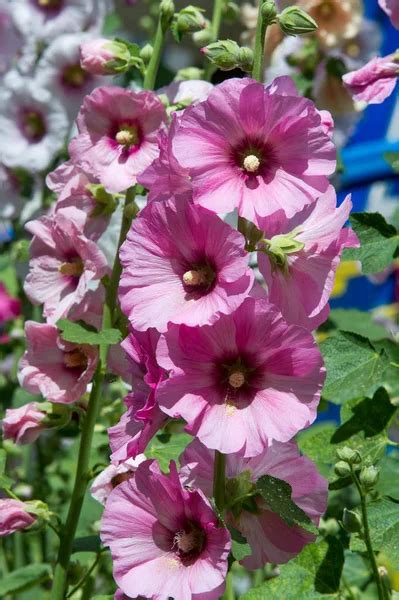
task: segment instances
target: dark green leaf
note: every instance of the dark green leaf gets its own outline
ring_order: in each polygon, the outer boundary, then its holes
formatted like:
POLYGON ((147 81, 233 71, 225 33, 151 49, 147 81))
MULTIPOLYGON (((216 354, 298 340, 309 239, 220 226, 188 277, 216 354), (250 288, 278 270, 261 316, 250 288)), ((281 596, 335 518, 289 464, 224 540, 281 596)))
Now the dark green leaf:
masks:
POLYGON ((174 433, 172 434, 159 434, 151 441, 145 452, 147 458, 157 460, 162 471, 167 473, 169 470, 169 464, 171 460, 178 462, 179 457, 186 447, 192 440, 192 436, 185 433, 174 433))
POLYGON ((117 329, 105 329, 99 332, 95 331, 89 326, 81 321, 77 322, 73 322, 66 319, 62 319, 57 322, 57 326, 60 330, 62 339, 69 342, 78 344, 99 345, 103 344, 110 345, 119 343, 122 339, 121 332, 117 329))
POLYGON ((8 594, 13 594, 44 582, 49 579, 51 571, 51 566, 48 564, 42 563, 44 564, 36 564, 28 565, 19 569, 18 569, 3 577, 0 582, 0 597, 3 597, 8 594))
POLYGON ((399 518, 397 523, 387 528, 383 535, 381 550, 388 557, 391 564, 395 571, 399 571, 399 518))
POLYGON ((379 464, 380 472, 379 483, 378 481, 377 489, 381 495, 382 494, 388 495, 399 501, 399 451, 394 451, 389 456, 384 456, 379 464))
POLYGON ((228 527, 230 532, 232 540, 232 545, 231 550, 232 554, 237 561, 243 560, 246 557, 251 555, 251 547, 247 542, 245 537, 243 537, 239 531, 232 527, 228 527))
POLYGON ((372 341, 381 339, 388 336, 387 330, 382 326, 374 322, 370 313, 354 309, 331 309, 329 316, 329 321, 338 329, 364 336, 365 337, 372 341))
POLYGON ((328 538, 320 542, 308 545, 295 559, 280 567, 280 575, 252 589, 240 596, 240 600, 316 600, 338 598, 338 591, 344 560, 343 548, 338 539, 328 538))
POLYGON ((297 525, 312 533, 317 534, 318 530, 306 513, 299 507, 295 503, 291 498, 292 492, 292 488, 287 482, 268 475, 264 475, 257 480, 256 487, 270 509, 277 514, 290 526, 297 525))
MULTIPOLYGON (((399 503, 393 501, 385 497, 369 504, 367 509, 371 541, 374 551, 382 550, 384 543, 384 536, 387 531, 393 527, 396 527, 399 523, 399 503)), ((366 549, 364 542, 357 536, 351 536, 350 546, 351 550, 364 552, 366 549)))
POLYGON ((340 404, 350 399, 361 397, 373 392, 381 382, 382 375, 389 365, 389 358, 384 349, 378 350, 364 337, 349 332, 339 332, 335 335, 320 343, 320 349, 323 355, 327 371, 327 375, 323 391, 323 397, 336 404, 340 404))
POLYGON ((74 539, 72 553, 83 552, 92 552, 96 553, 100 552, 101 548, 101 542, 100 537, 95 535, 91 535, 74 539))
POLYGON ((344 259, 349 260, 361 260, 363 273, 368 274, 381 272, 392 263, 399 245, 399 236, 396 230, 392 225, 388 224, 382 215, 378 213, 352 213, 350 220, 352 226, 359 238, 361 244, 360 248, 354 248, 346 249, 344 253, 344 259))
POLYGON ((353 414, 350 419, 343 423, 334 434, 331 439, 331 443, 338 443, 347 440, 354 435, 363 431, 366 438, 374 436, 384 431, 393 415, 396 409, 391 403, 385 388, 381 387, 375 393, 373 398, 366 398, 357 404, 351 409, 353 414))

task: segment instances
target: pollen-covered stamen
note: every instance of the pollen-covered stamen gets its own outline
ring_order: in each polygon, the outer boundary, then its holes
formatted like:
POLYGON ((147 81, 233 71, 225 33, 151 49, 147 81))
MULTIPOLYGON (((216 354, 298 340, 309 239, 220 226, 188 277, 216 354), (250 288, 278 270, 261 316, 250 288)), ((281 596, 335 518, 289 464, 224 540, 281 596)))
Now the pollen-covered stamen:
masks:
POLYGON ((245 374, 240 370, 236 370, 232 372, 231 372, 228 379, 229 384, 232 388, 237 389, 241 388, 245 383, 246 381, 245 374))
POLYGON ((184 555, 193 554, 199 554, 202 550, 204 544, 205 538, 205 534, 203 530, 197 526, 193 526, 187 531, 185 530, 181 530, 176 533, 173 539, 173 547, 177 550, 184 555))
POLYGON ((244 158, 243 163, 243 167, 247 172, 251 173, 255 173, 259 169, 260 165, 260 161, 258 157, 254 154, 249 154, 244 158))
POLYGON ((137 126, 126 124, 122 124, 119 126, 119 130, 116 134, 115 138, 118 143, 119 144, 124 146, 129 147, 139 144, 139 135, 137 126))
POLYGON ((75 368, 79 367, 86 368, 88 362, 86 354, 78 348, 70 352, 66 352, 63 359, 64 365, 69 368, 75 368))
POLYGON ((186 271, 183 275, 182 279, 184 284, 188 286, 208 286, 212 284, 215 278, 215 275, 213 271, 210 267, 199 267, 199 268, 186 271))
POLYGON ((61 264, 59 268, 60 273, 67 276, 78 277, 83 273, 84 267, 82 260, 78 259, 70 262, 66 262, 61 264))

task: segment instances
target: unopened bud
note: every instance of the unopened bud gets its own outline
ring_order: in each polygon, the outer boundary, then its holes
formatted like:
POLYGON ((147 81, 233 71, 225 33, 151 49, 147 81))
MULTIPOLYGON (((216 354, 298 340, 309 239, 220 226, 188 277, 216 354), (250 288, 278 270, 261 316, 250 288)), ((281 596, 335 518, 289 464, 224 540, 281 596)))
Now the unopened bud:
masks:
POLYGON ((336 453, 339 459, 352 465, 356 464, 360 464, 362 460, 359 452, 350 448, 345 446, 344 448, 338 449, 336 453))
POLYGON ((340 527, 337 520, 333 518, 330 518, 325 520, 323 519, 320 520, 319 529, 321 535, 326 536, 334 536, 338 534, 340 530, 340 527))
POLYGON ((338 477, 346 477, 350 475, 351 475, 351 469, 348 463, 343 461, 340 461, 335 464, 334 470, 338 477))
POLYGON ((211 43, 214 38, 211 30, 208 26, 205 29, 198 31, 195 32, 192 37, 193 41, 198 47, 202 47, 207 44, 211 43))
POLYGON ((379 477, 379 473, 376 467, 372 466, 364 467, 361 471, 359 477, 360 482, 367 491, 371 489, 375 486, 377 482, 379 477))
POLYGON ((185 67, 187 68, 180 69, 177 73, 174 79, 176 81, 199 80, 203 78, 204 74, 203 70, 196 67, 185 67))
POLYGON ((143 46, 143 47, 140 52, 140 57, 146 65, 147 64, 148 64, 152 56, 153 52, 153 46, 148 43, 143 46))
POLYGON ((170 23, 173 18, 175 11, 175 6, 173 0, 162 0, 159 7, 159 11, 161 18, 162 23, 164 28, 168 27, 170 23))
POLYGON ((219 68, 226 71, 236 68, 240 68, 244 71, 250 71, 252 67, 253 57, 251 49, 244 47, 240 47, 234 40, 221 40, 208 45, 200 51, 214 64, 219 68))
POLYGON ((269 25, 275 22, 276 20, 277 15, 277 11, 275 3, 273 0, 266 0, 263 4, 261 8, 261 13, 264 21, 266 25, 269 25))
POLYGON ((130 63, 130 53, 127 46, 121 42, 117 41, 100 38, 86 41, 80 45, 81 66, 84 70, 94 75, 110 75, 126 71, 130 63))
POLYGON ((296 6, 291 6, 282 11, 277 17, 277 21, 284 34, 296 36, 294 35, 308 34, 314 32, 317 28, 317 24, 312 17, 296 6))
POLYGON ((362 529, 362 522, 360 517, 357 512, 344 508, 343 515, 342 523, 345 530, 350 533, 359 533, 362 529))
POLYGON ((178 42, 180 42, 184 34, 193 33, 206 28, 207 26, 207 22, 203 14, 204 10, 190 5, 186 7, 176 14, 171 27, 172 34, 178 42))

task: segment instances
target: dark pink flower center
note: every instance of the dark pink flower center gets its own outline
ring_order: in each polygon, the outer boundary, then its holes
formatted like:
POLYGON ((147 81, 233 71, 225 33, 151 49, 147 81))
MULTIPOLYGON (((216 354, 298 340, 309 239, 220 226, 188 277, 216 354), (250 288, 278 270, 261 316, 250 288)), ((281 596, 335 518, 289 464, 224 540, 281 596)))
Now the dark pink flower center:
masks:
POLYGON ((19 119, 19 126, 21 131, 26 138, 31 142, 36 143, 42 140, 46 133, 46 125, 44 117, 40 112, 34 109, 23 109, 20 114, 19 119))
POLYGON ((234 165, 239 168, 245 178, 250 180, 257 176, 266 177, 274 171, 276 164, 276 157, 271 145, 263 140, 253 139, 254 140, 244 139, 231 151, 231 158, 234 165))
POLYGON ((144 135, 141 126, 134 120, 127 119, 113 124, 109 133, 110 140, 113 146, 122 148, 122 155, 128 156, 138 151, 142 143, 144 135))
POLYGON ((64 364, 67 368, 72 369, 78 369, 82 371, 86 370, 88 364, 88 360, 87 356, 81 348, 77 348, 73 350, 65 353, 63 358, 64 364))
POLYGON ((183 528, 175 533, 172 543, 172 548, 176 553, 181 561, 184 563, 189 563, 195 560, 201 553, 206 542, 206 534, 202 527, 198 523, 187 522, 183 528))
POLYGON ((238 408, 248 404, 252 400, 255 389, 256 391, 257 368, 255 360, 249 356, 228 357, 215 366, 215 383, 219 389, 221 397, 225 403, 233 408, 238 408))
POLYGON ((59 268, 60 273, 69 277, 74 277, 79 278, 83 272, 84 268, 83 261, 79 258, 75 258, 70 261, 62 263, 59 268))
POLYGON ((33 4, 38 8, 44 12, 49 13, 57 13, 62 7, 63 1, 65 0, 33 0, 33 4))
POLYGON ((215 279, 215 274, 212 268, 208 265, 204 265, 202 266, 198 266, 188 270, 183 274, 182 280, 185 286, 190 287, 200 288, 204 288, 209 289, 212 285, 215 279))
POLYGON ((82 88, 87 82, 90 78, 90 74, 82 69, 81 64, 71 64, 64 67, 61 73, 61 84, 67 88, 78 89, 82 88))

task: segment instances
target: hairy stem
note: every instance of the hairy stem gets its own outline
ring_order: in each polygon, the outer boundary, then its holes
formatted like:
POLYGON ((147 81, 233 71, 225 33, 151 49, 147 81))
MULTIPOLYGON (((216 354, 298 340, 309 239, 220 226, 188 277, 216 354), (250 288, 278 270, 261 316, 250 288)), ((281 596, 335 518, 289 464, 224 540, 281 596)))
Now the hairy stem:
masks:
POLYGON ((262 11, 263 0, 260 0, 257 21, 255 42, 254 53, 254 60, 252 74, 252 78, 262 83, 264 76, 264 50, 266 30, 267 28, 266 22, 263 16, 262 11))
POLYGON ((379 600, 386 600, 386 596, 382 582, 378 571, 378 567, 375 554, 372 546, 369 527, 367 510, 366 495, 358 478, 352 467, 351 466, 352 473, 352 477, 358 491, 360 497, 363 527, 364 539, 372 569, 373 575, 377 588, 378 596, 379 600))
POLYGON ((155 86, 156 79, 159 68, 161 58, 162 50, 164 45, 166 29, 162 21, 162 15, 160 15, 158 22, 157 28, 153 44, 153 51, 151 58, 147 67, 145 75, 143 84, 143 88, 147 90, 153 90, 155 86))
POLYGON ((226 455, 223 454, 216 450, 215 451, 214 467, 213 482, 213 494, 215 501, 215 503, 220 512, 223 510, 225 501, 225 477, 226 455))

